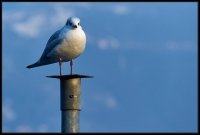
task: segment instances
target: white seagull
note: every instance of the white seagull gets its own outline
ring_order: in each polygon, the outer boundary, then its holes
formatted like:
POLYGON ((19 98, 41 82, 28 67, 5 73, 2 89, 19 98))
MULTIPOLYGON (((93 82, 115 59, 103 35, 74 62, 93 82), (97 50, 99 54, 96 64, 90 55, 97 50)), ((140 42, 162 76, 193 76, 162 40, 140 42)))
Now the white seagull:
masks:
POLYGON ((47 43, 43 53, 39 60, 35 63, 28 66, 26 67, 28 68, 32 68, 36 67, 50 64, 54 63, 59 62, 60 72, 60 76, 62 75, 62 71, 61 66, 62 66, 62 62, 66 62, 70 61, 70 72, 72 76, 72 70, 73 62, 72 60, 76 58, 84 51, 86 43, 86 36, 80 24, 80 19, 76 17, 71 17, 69 18, 68 18, 66 23, 64 27, 54 33, 50 38, 47 43))

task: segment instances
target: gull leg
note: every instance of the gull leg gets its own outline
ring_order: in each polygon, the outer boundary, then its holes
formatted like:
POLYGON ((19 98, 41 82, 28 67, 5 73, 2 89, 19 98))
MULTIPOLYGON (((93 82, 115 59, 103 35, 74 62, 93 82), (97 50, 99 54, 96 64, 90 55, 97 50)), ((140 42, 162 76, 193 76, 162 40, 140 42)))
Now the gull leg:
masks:
POLYGON ((71 71, 70 72, 72 76, 72 70, 73 62, 74 61, 70 60, 70 67, 71 71))
POLYGON ((62 67, 61 69, 62 65, 62 60, 63 59, 59 58, 59 62, 60 72, 60 76, 62 76, 62 67))

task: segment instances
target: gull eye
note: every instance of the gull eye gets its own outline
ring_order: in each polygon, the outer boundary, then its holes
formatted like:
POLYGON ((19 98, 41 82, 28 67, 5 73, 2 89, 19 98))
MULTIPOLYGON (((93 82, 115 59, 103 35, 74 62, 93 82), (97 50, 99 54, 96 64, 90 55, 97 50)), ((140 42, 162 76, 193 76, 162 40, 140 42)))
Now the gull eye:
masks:
POLYGON ((80 23, 77 24, 80 25, 80 23))

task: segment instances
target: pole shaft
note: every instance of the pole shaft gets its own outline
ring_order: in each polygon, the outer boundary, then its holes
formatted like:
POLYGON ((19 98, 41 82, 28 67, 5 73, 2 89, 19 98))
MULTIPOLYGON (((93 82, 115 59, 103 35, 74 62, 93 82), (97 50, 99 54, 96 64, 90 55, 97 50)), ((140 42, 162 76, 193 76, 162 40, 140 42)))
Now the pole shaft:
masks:
POLYGON ((81 82, 81 78, 93 78, 93 76, 75 74, 71 75, 58 75, 46 76, 50 78, 55 78, 60 79, 60 100, 61 118, 61 132, 64 133, 75 133, 79 132, 79 116, 80 106, 80 102, 81 88, 80 90, 81 82))
POLYGON ((62 124, 61 129, 62 127, 61 132, 64 133, 75 133, 79 132, 79 111, 77 110, 70 110, 68 111, 62 111, 62 121, 61 126, 62 124))
POLYGON ((80 89, 81 79, 79 78, 72 78, 70 79, 60 79, 60 91, 61 101, 61 132, 64 133, 75 133, 79 132, 79 120, 80 102, 80 89))

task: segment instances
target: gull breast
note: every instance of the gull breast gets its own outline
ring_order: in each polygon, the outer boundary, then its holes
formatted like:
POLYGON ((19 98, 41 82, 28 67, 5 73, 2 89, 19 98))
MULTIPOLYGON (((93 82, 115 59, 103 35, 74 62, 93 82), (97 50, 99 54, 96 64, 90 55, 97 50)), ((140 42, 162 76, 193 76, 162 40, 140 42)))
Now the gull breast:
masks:
POLYGON ((83 30, 81 29, 77 29, 75 30, 70 30, 66 33, 65 33, 64 37, 65 35, 64 39, 60 45, 56 48, 56 52, 58 53, 59 57, 61 57, 63 61, 68 61, 76 58, 84 51, 86 42, 86 36, 83 30))

